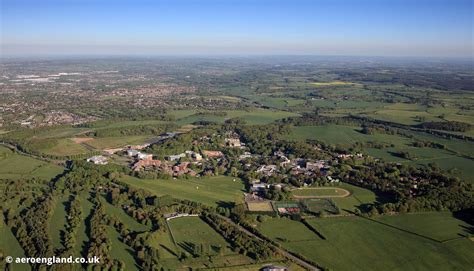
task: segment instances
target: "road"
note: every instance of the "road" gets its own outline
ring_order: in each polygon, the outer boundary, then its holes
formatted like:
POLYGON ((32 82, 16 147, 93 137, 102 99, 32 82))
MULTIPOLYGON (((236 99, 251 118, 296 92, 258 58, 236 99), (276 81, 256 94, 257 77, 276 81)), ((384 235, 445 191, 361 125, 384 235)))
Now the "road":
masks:
POLYGON ((240 231, 261 241, 268 243, 270 247, 271 247, 287 258, 295 262, 308 270, 320 270, 318 267, 304 260, 297 257, 285 250, 270 243, 266 240, 263 239, 241 226, 237 224, 229 218, 219 215, 218 216, 223 219, 227 222, 237 227, 240 231))

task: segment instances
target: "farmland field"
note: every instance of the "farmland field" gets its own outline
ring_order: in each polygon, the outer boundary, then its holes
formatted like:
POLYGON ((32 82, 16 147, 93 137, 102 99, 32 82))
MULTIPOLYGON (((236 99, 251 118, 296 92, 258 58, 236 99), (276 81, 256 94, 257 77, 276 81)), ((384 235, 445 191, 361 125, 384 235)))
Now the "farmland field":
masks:
POLYGON ((383 269, 387 270, 424 269, 464 269, 472 266, 474 257, 473 243, 466 239, 458 240, 456 244, 444 244, 419 237, 358 217, 341 217, 337 218, 314 219, 307 221, 314 227, 327 239, 323 240, 306 228, 300 222, 278 219, 271 219, 261 224, 261 229, 264 234, 278 242, 285 248, 296 253, 300 253, 325 267, 335 270, 379 270, 383 269))
POLYGON ((420 213, 406 214, 394 216, 379 216, 376 220, 398 228, 412 232, 435 239, 439 241, 443 241, 462 238, 469 234, 469 229, 472 230, 472 226, 461 220, 455 218, 451 212, 430 212, 428 213, 420 213))

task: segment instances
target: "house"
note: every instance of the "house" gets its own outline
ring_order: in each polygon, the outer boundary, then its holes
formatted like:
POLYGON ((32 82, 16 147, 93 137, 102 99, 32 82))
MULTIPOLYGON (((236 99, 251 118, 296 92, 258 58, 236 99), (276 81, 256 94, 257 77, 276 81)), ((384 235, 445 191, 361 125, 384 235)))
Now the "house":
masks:
POLYGON ((139 152, 137 155, 137 158, 140 160, 152 160, 153 156, 152 154, 148 154, 139 152))
POLYGON ((227 146, 232 147, 240 147, 242 146, 239 138, 226 138, 225 141, 227 145, 227 146))
POLYGON ((257 172, 265 174, 265 175, 269 176, 273 175, 273 173, 277 172, 277 166, 275 165, 262 165, 258 170, 257 168, 257 172))
POLYGON ((180 153, 182 154, 172 155, 168 156, 167 159, 167 160, 172 161, 179 160, 181 158, 186 157, 186 154, 184 153, 180 153))
POLYGON ((109 154, 110 155, 114 154, 115 153, 124 150, 121 148, 111 148, 109 149, 104 149, 103 151, 109 154))
POLYGON ((97 165, 104 165, 108 164, 108 161, 106 157, 99 155, 95 156, 93 156, 87 159, 87 162, 91 162, 97 165))
POLYGON ((326 161, 322 160, 318 160, 320 161, 312 162, 307 162, 306 165, 306 169, 309 170, 319 170, 325 167, 325 165, 326 161))
POLYGON ((202 155, 198 153, 193 153, 192 156, 193 160, 197 161, 201 161, 202 159, 202 155))
POLYGON ((220 151, 209 151, 205 150, 201 152, 203 153, 202 154, 209 158, 218 158, 223 157, 223 153, 220 151))
POLYGON ((262 267, 262 271, 287 271, 288 269, 287 267, 271 265, 267 266, 266 265, 263 269, 262 267))
POLYGON ((253 192, 257 192, 264 191, 267 187, 268 186, 264 183, 253 183, 251 187, 251 191, 253 192))
POLYGON ((135 163, 132 167, 132 170, 137 171, 139 171, 146 168, 153 167, 160 167, 161 165, 161 161, 159 160, 139 160, 139 161, 135 163))
POLYGON ((249 152, 244 152, 243 154, 239 156, 239 159, 242 160, 249 158, 252 158, 252 154, 249 152))
POLYGON ((138 150, 132 149, 128 149, 127 151, 127 155, 130 157, 134 157, 138 155, 140 152, 138 150))
POLYGON ((150 146, 152 144, 146 143, 145 144, 137 145, 131 145, 127 146, 128 149, 137 150, 141 150, 150 146))
POLYGON ((338 179, 332 178, 331 176, 327 176, 327 178, 330 182, 331 183, 338 183, 341 181, 338 179))

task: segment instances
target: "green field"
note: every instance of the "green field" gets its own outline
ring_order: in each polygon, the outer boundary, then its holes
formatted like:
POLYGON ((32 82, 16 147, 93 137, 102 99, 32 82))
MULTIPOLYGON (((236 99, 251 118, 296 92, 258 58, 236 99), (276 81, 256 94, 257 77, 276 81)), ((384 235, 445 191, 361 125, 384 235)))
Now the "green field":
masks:
POLYGON ((315 219, 307 221, 327 239, 322 239, 298 222, 289 220, 275 219, 269 219, 260 226, 262 231, 265 235, 278 242, 285 248, 309 258, 321 265, 332 270, 446 270, 465 270, 471 268, 474 263, 474 244, 466 239, 458 240, 453 243, 441 243, 408 233, 358 217, 336 217, 338 218, 315 219))
POLYGON ((428 213, 412 213, 394 216, 379 216, 376 220, 398 228, 435 239, 439 241, 444 241, 461 238, 469 234, 468 229, 472 228, 472 226, 461 220, 457 219, 449 212, 430 212, 428 213))
POLYGON ((359 208, 363 208, 364 205, 371 204, 379 200, 380 201, 383 199, 377 196, 375 193, 367 189, 362 188, 349 184, 343 183, 338 186, 350 192, 350 196, 342 198, 336 197, 332 198, 333 202, 335 202, 337 207, 344 213, 347 212, 352 212, 359 208))
POLYGON ((125 136, 121 137, 111 137, 95 138, 92 140, 87 142, 87 144, 97 149, 101 149, 114 148, 124 147, 127 145, 142 144, 146 142, 151 136, 125 136))
POLYGON ((38 148, 37 151, 46 154, 60 156, 66 156, 71 155, 84 154, 90 152, 86 148, 79 144, 74 142, 71 138, 62 138, 57 140, 57 145, 56 143, 53 147, 47 148, 38 148))
POLYGON ((61 195, 55 198, 55 205, 53 210, 53 214, 51 218, 52 223, 50 225, 50 229, 49 229, 52 240, 53 248, 55 249, 62 248, 61 239, 61 232, 65 230, 67 213, 66 212, 66 205, 68 202, 69 195, 61 195))
POLYGON ((207 177, 172 180, 145 180, 127 176, 121 179, 128 184, 135 187, 147 190, 158 195, 170 195, 176 198, 183 199, 187 199, 209 205, 216 206, 222 203, 224 204, 234 202, 243 202, 243 197, 244 185, 240 179, 225 176, 207 177))
POLYGON ((190 252, 190 244, 198 245, 202 244, 212 246, 221 246, 224 250, 228 245, 224 238, 216 232, 207 224, 199 217, 182 217, 169 220, 168 223, 175 241, 178 246, 187 251, 190 252))
POLYGON ((105 199, 101 201, 105 209, 105 211, 108 215, 117 217, 119 221, 121 221, 126 227, 132 231, 134 231, 141 232, 150 230, 150 228, 138 222, 133 218, 127 214, 126 214, 124 210, 121 209, 116 207, 109 203, 105 200, 105 199))
MULTIPOLYGON (((5 224, 3 220, 3 215, 0 222, 0 251, 3 256, 21 257, 25 257, 24 251, 13 234, 9 227, 5 224)), ((9 267, 13 270, 18 270, 22 271, 27 270, 31 270, 30 265, 26 264, 14 264, 9 267)), ((1 263, 0 266, 1 266, 5 263, 1 263)))
POLYGON ((125 270, 140 270, 137 265, 133 256, 132 252, 132 248, 125 244, 121 241, 121 237, 115 229, 111 227, 107 227, 107 236, 111 241, 112 245, 108 256, 112 259, 114 259, 125 262, 125 270))
MULTIPOLYGON (((76 242, 74 248, 74 255, 76 256, 80 256, 84 252, 84 248, 89 241, 88 232, 89 229, 87 228, 85 223, 81 223, 78 228, 76 236, 76 242)), ((79 195, 79 196, 81 208, 82 218, 85 221, 89 218, 92 212, 94 207, 92 203, 86 198, 88 197, 87 193, 83 193, 79 195)))
POLYGON ((13 179, 27 178, 36 177, 48 180, 56 176, 64 171, 63 168, 50 163, 22 155, 14 153, 7 148, 0 145, 0 178, 13 179))

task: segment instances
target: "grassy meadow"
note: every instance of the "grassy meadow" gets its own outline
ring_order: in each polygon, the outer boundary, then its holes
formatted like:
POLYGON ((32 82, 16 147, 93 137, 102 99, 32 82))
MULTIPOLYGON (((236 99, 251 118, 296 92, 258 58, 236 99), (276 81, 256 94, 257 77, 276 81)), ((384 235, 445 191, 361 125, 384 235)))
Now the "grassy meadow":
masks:
POLYGON ((237 202, 242 202, 243 200, 244 185, 240 179, 224 176, 208 177, 204 177, 185 179, 179 179, 175 180, 171 179, 161 180, 154 180, 140 179, 128 176, 121 179, 128 184, 135 187, 147 190, 158 195, 170 195, 179 199, 188 199, 212 206, 216 206, 222 204, 237 202))

